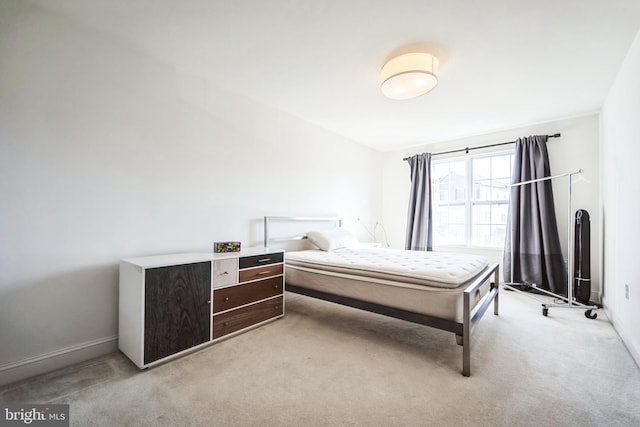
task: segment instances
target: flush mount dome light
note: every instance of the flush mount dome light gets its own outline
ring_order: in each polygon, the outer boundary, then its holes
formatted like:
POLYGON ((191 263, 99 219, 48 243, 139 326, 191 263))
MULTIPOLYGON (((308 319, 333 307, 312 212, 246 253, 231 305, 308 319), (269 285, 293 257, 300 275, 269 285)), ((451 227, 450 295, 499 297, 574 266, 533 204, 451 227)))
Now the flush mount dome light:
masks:
POLYGON ((400 100, 413 98, 426 93, 433 89, 437 84, 437 77, 439 62, 437 58, 427 53, 410 53, 398 56, 390 60, 382 67, 381 74, 381 89, 383 94, 388 98, 400 100))

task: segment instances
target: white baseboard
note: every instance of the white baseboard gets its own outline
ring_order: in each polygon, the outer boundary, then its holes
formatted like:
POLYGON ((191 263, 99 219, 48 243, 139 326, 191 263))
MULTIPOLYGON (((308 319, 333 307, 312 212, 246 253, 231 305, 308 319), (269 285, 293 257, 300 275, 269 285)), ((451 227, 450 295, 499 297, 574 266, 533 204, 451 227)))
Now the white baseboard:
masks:
POLYGON ((618 318, 608 309, 607 299, 603 298, 603 307, 606 314, 609 320, 620 337, 638 367, 640 367, 640 348, 635 348, 634 343, 627 334, 625 329, 622 325, 618 318))
POLYGON ((118 341, 118 335, 114 335, 79 344, 37 356, 6 364, 0 366, 0 386, 58 369, 77 363, 97 357, 117 351, 118 341))

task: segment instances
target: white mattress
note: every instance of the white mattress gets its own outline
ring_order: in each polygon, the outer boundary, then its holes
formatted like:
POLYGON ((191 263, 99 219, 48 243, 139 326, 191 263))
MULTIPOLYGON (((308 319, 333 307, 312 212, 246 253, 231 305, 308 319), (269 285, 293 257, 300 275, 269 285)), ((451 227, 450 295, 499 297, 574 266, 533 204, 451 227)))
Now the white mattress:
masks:
MULTIPOLYGON (((369 248, 363 249, 350 248, 327 252, 316 250, 285 253, 285 280, 287 285, 293 285, 380 304, 440 318, 460 322, 463 317, 463 292, 488 266, 486 259, 472 255, 436 252, 424 252, 369 248)), ((488 281, 471 296, 471 305, 475 306, 489 288, 488 281)))
POLYGON ((416 251, 376 248, 346 248, 332 251, 310 250, 285 253, 286 266, 296 266, 340 273, 352 274, 372 278, 390 280, 406 283, 451 289, 466 283, 475 277, 487 267, 488 263, 486 259, 480 256, 456 253, 416 251))

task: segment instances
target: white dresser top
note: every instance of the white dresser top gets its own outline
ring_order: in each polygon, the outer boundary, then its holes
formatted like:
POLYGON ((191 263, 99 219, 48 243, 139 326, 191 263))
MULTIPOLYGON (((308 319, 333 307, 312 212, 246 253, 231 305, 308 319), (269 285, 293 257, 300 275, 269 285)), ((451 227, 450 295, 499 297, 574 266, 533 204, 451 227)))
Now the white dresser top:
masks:
POLYGON ((186 264, 211 261, 222 259, 282 252, 282 250, 272 250, 261 247, 249 247, 238 252, 220 253, 207 252, 193 253, 184 253, 148 256, 123 259, 121 262, 131 264, 146 269, 174 265, 186 264))

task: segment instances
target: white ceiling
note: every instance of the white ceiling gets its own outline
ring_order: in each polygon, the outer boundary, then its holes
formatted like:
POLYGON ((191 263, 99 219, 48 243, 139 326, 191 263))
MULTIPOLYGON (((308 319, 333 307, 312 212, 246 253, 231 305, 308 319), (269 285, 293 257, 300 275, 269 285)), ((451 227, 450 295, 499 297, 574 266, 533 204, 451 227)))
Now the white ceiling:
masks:
POLYGON ((212 83, 241 94, 379 150, 389 150, 459 138, 598 111, 640 26, 640 1, 636 0, 382 0, 179 0, 33 0, 40 5, 112 35, 178 67, 208 78, 212 83), (413 100, 397 101, 384 98, 379 89, 379 72, 385 60, 396 54, 420 49, 434 54, 440 58, 440 84, 431 92, 413 100))

